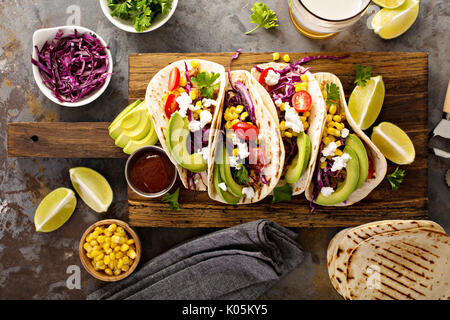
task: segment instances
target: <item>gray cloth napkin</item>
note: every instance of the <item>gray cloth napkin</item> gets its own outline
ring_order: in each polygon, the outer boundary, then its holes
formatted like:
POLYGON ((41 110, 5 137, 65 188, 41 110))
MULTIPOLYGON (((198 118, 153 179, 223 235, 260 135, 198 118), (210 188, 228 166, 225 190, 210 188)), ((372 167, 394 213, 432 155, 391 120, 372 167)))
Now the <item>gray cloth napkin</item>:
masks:
POLYGON ((304 257, 303 248, 295 241, 296 233, 268 220, 258 220, 218 231, 201 237, 182 244, 149 261, 127 278, 116 283, 108 285, 88 295, 88 300, 101 299, 162 299, 166 300, 185 299, 191 300, 224 299, 255 299, 261 296, 281 278, 301 263, 304 257))

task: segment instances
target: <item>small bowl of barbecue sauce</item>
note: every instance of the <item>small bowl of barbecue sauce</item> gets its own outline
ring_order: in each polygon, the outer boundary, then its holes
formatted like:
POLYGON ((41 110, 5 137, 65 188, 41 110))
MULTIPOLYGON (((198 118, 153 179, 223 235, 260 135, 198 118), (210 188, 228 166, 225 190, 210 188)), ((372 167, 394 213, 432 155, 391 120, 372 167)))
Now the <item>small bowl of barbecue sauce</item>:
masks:
POLYGON ((153 198, 162 196, 172 188, 177 178, 177 171, 175 166, 170 160, 165 152, 162 148, 155 146, 146 146, 135 151, 127 160, 125 168, 125 177, 130 188, 139 195, 148 198, 153 198))

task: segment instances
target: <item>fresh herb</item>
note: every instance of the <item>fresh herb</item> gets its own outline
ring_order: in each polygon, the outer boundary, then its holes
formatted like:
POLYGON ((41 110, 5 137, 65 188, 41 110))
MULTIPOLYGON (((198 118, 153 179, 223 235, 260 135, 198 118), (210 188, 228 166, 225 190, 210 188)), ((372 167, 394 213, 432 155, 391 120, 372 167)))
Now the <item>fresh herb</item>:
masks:
POLYGON ((108 6, 111 10, 111 16, 114 16, 124 20, 130 20, 137 32, 142 32, 148 29, 151 25, 153 19, 159 14, 164 16, 168 14, 171 8, 172 0, 108 0, 108 6))
POLYGON ((271 202, 273 203, 277 203, 285 201, 291 201, 292 197, 293 190, 291 186, 288 184, 286 184, 281 187, 275 187, 273 190, 273 197, 271 202))
POLYGON ((201 94, 205 97, 209 98, 213 98, 214 93, 214 89, 219 88, 220 84, 219 82, 217 83, 213 83, 220 77, 220 73, 208 72, 201 72, 195 77, 191 78, 191 81, 197 85, 200 89, 201 94))
POLYGON ((257 25, 255 28, 245 33, 248 35, 261 27, 263 27, 266 29, 279 26, 277 23, 278 19, 274 11, 270 10, 267 5, 261 2, 255 2, 251 9, 253 13, 250 17, 251 18, 250 23, 256 23, 257 25))
POLYGON ((392 190, 394 190, 394 191, 398 189, 400 185, 403 181, 405 174, 405 170, 401 169, 398 166, 393 173, 387 175, 387 178, 391 186, 392 190))
POLYGON ((180 188, 176 188, 178 189, 172 194, 168 193, 167 194, 163 196, 162 201, 168 203, 169 203, 171 211, 172 210, 178 211, 181 210, 178 201, 180 188))
POLYGON ((243 164, 239 164, 234 172, 233 177, 236 182, 241 185, 247 185, 249 181, 248 171, 247 170, 243 164))
POLYGON ((354 82, 356 85, 365 87, 367 81, 371 78, 371 67, 365 67, 361 65, 357 65, 356 68, 356 78, 354 82))
POLYGON ((337 105, 339 103, 340 99, 340 94, 339 87, 334 83, 326 84, 326 85, 326 90, 327 98, 326 103, 331 104, 337 105))

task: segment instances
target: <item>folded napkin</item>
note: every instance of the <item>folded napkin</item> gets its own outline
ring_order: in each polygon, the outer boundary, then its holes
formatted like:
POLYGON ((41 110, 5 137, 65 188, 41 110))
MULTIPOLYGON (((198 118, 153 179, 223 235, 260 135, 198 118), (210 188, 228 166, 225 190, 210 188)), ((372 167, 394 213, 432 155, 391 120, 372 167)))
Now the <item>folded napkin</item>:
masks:
POLYGON ((303 248, 295 241, 296 233, 267 220, 258 220, 218 231, 182 244, 149 261, 127 278, 116 283, 107 285, 87 296, 88 300, 101 299, 161 299, 168 300, 183 299, 190 300, 223 299, 255 299, 261 296, 278 281, 302 262, 304 255, 303 248))

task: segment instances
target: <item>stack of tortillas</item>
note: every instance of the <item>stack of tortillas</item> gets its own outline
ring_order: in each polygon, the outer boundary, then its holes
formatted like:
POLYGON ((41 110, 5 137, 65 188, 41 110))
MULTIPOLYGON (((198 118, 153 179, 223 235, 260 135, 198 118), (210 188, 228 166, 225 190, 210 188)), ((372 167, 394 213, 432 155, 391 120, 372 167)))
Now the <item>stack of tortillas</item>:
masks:
POLYGON ((450 299, 450 237, 446 234, 444 229, 436 223, 426 220, 385 220, 371 223, 343 230, 332 239, 328 247, 327 255, 329 276, 334 288, 346 299, 361 299, 365 300, 382 299, 398 299, 402 300, 417 299, 450 299))

